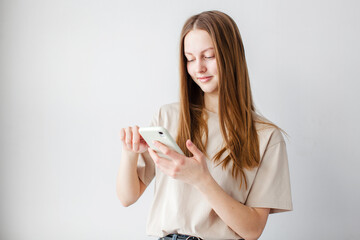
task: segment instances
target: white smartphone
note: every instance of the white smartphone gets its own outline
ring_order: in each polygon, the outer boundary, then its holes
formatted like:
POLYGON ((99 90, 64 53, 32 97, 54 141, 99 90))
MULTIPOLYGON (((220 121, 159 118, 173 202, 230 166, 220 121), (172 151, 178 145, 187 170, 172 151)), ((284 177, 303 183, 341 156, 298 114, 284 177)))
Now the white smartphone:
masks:
POLYGON ((170 134, 164 127, 159 126, 155 126, 153 127, 143 127, 138 130, 140 134, 149 146, 151 149, 155 150, 160 157, 168 158, 166 155, 162 154, 160 150, 153 144, 153 141, 158 141, 166 145, 170 148, 183 155, 184 155, 183 151, 181 149, 177 144, 170 134))

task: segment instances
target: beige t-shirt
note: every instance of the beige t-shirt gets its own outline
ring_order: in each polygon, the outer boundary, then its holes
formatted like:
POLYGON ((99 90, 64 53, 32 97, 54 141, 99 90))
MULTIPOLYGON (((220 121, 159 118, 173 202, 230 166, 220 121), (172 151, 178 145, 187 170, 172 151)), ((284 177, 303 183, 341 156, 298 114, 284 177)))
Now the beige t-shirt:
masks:
MULTIPOLYGON (((150 156, 147 152, 140 155, 138 163, 138 176, 148 186, 155 176, 155 187, 154 198, 147 223, 147 235, 162 237, 174 233, 191 235, 200 237, 204 239, 237 239, 241 238, 220 219, 203 195, 194 187, 181 181, 169 177, 156 168, 150 156)), ((267 127, 262 124, 257 124, 260 147, 260 156, 261 162, 259 167, 249 170, 245 170, 248 186, 247 190, 244 185, 239 189, 241 179, 234 179, 231 174, 231 164, 224 170, 221 165, 217 166, 210 160, 208 160, 208 167, 212 176, 216 181, 230 196, 249 207, 258 207, 271 208, 270 213, 280 212, 292 210, 292 204, 288 163, 285 141, 280 131, 272 127, 267 127)), ((164 126, 176 140, 177 133, 179 110, 179 103, 173 103, 162 106, 157 114, 155 114, 151 123, 152 126, 164 126)), ((222 148, 223 139, 221 133, 218 115, 208 111, 208 144, 206 150, 210 159, 222 148)))

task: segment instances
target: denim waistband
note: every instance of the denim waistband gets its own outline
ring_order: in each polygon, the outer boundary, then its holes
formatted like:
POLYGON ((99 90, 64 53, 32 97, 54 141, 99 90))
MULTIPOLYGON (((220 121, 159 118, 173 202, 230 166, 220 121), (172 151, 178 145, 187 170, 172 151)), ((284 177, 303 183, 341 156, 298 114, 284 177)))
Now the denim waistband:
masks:
POLYGON ((188 235, 176 234, 170 234, 164 237, 158 239, 160 240, 202 240, 201 238, 193 236, 188 235))
MULTIPOLYGON (((164 237, 159 238, 158 240, 203 240, 199 237, 192 236, 188 235, 176 234, 170 234, 164 237)), ((241 240, 245 240, 243 239, 238 239, 241 240)))

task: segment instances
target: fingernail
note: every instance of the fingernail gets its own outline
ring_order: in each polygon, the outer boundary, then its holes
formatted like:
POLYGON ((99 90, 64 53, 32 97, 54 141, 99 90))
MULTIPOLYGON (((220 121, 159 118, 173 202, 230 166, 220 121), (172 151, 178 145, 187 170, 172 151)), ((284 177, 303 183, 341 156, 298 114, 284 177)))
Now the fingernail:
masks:
POLYGON ((192 143, 190 139, 188 141, 188 145, 191 146, 192 146, 192 143))

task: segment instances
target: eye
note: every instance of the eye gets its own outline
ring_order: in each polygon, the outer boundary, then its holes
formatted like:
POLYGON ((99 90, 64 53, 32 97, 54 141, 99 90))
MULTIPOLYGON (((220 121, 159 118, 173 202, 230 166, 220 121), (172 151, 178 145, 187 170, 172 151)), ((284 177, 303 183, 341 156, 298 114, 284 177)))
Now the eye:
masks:
POLYGON ((187 62, 191 62, 195 60, 193 59, 187 59, 187 62))
POLYGON ((214 56, 205 56, 206 59, 210 59, 214 58, 214 56))

